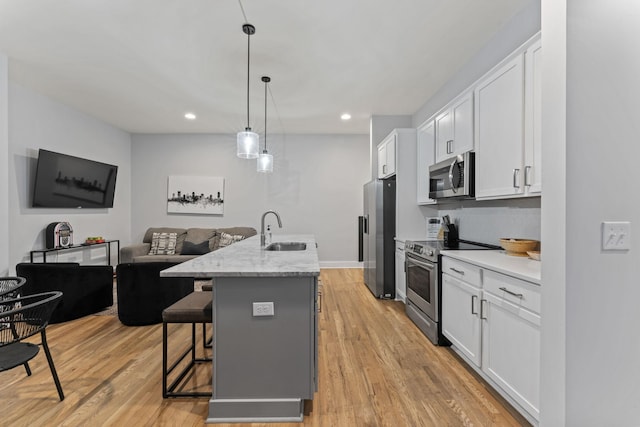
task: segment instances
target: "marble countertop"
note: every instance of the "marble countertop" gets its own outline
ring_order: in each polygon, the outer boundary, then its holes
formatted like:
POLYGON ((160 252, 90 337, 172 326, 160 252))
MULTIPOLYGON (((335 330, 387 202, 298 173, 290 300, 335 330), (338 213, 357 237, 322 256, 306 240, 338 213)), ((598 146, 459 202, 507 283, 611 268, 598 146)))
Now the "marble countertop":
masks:
POLYGON ((519 257, 507 255, 504 250, 442 250, 441 255, 468 262, 481 267, 524 280, 541 286, 541 262, 525 257, 519 257))
POLYGON ((311 235, 282 235, 274 234, 271 242, 304 242, 307 246, 305 251, 267 251, 260 247, 260 236, 257 235, 177 265, 162 271, 160 275, 164 277, 191 277, 200 278, 233 277, 318 276, 320 271, 315 238, 311 235))

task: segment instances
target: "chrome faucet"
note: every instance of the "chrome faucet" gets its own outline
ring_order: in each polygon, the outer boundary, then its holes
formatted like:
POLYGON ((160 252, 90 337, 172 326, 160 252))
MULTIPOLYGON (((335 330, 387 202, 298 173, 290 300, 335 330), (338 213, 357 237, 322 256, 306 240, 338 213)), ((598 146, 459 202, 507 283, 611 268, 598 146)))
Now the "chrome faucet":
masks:
POLYGON ((267 214, 272 213, 276 216, 278 223, 279 228, 282 228, 282 223, 280 217, 278 213, 272 210, 268 210, 262 215, 261 220, 261 224, 260 243, 261 247, 265 247, 266 240, 265 236, 264 231, 265 218, 267 214))

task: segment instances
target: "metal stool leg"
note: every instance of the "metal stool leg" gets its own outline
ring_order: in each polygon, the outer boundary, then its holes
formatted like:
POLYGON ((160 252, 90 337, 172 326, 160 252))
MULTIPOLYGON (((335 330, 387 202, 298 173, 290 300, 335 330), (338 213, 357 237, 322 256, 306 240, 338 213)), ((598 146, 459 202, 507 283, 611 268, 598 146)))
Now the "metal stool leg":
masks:
POLYGON ((196 363, 207 362, 211 362, 213 359, 205 357, 197 358, 196 351, 196 324, 191 322, 191 343, 184 353, 182 353, 172 365, 168 367, 168 323, 163 321, 163 398, 174 397, 210 397, 212 392, 177 392, 175 391, 187 374, 194 368, 196 363), (186 367, 180 372, 175 380, 168 386, 168 376, 190 352, 191 354, 191 359, 186 367))
POLYGON ((46 334, 44 328, 41 332, 42 341, 42 345, 44 349, 48 362, 55 384, 59 395, 60 401, 64 400, 64 394, 59 380, 49 348, 46 339, 46 334))

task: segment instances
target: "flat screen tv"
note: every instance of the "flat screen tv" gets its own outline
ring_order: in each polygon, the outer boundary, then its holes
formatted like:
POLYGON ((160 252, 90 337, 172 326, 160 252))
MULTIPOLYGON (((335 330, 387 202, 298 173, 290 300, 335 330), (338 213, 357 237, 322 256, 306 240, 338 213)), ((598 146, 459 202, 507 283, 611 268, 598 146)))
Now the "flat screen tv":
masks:
POLYGON ((113 207, 117 170, 117 166, 73 156, 40 149, 38 157, 32 203, 32 207, 77 208, 109 208, 113 207))

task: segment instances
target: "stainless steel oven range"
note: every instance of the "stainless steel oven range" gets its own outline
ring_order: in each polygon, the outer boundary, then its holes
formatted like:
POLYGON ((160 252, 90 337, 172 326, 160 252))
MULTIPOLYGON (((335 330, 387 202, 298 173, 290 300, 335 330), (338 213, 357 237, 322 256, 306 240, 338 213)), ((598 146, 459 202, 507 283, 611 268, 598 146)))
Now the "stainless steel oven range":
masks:
POLYGON ((463 240, 459 240, 450 247, 445 247, 443 241, 405 241, 405 250, 406 289, 407 295, 406 312, 408 316, 429 339, 436 345, 450 345, 449 341, 442 335, 440 322, 442 301, 441 296, 441 258, 440 251, 444 249, 450 250, 455 249, 461 250, 500 249, 499 246, 485 244, 463 240))

